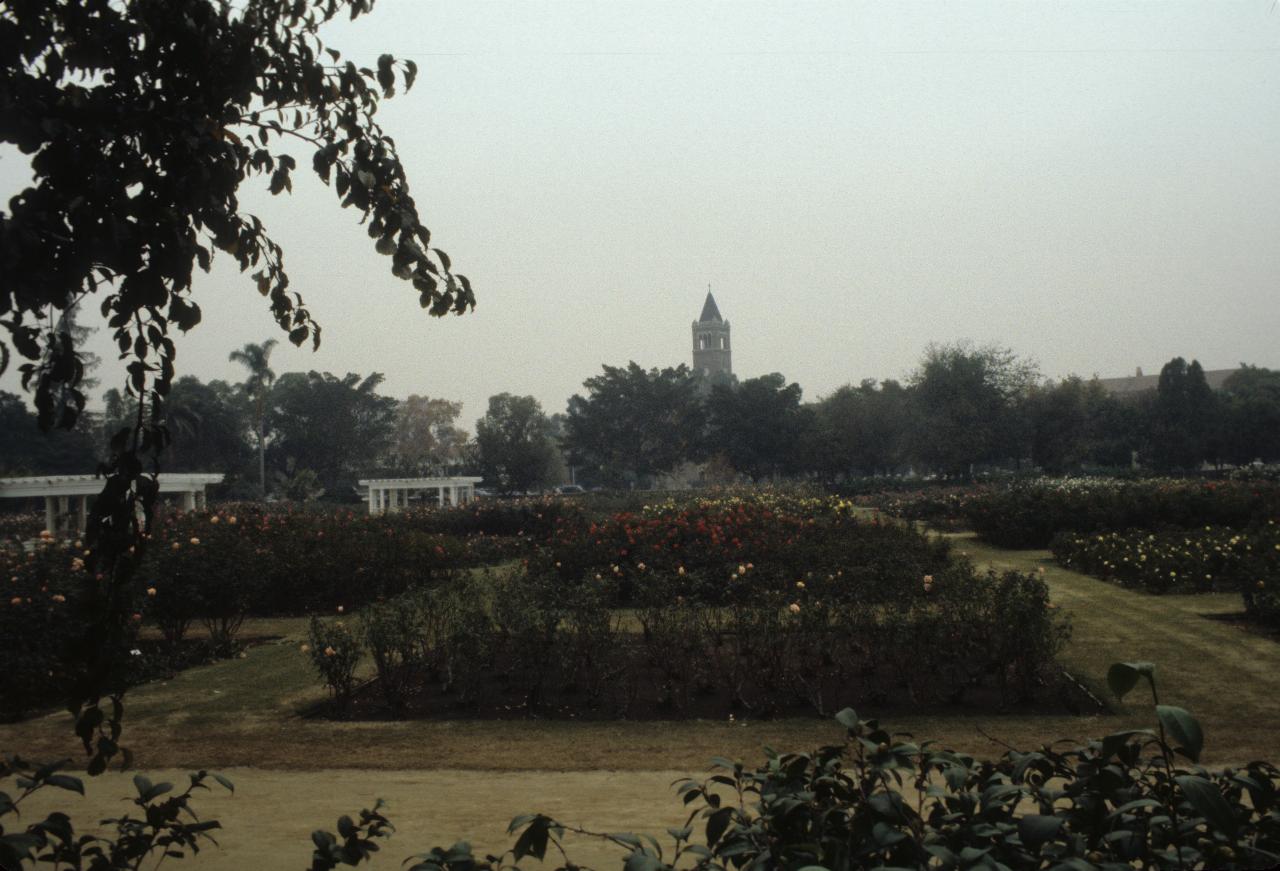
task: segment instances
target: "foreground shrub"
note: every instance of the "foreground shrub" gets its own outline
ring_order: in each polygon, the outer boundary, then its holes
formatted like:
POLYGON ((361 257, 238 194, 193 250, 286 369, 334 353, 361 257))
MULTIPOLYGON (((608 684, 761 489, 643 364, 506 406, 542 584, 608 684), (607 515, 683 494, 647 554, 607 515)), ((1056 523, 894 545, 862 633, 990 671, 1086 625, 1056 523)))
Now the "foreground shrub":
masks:
POLYGON ((85 794, 81 779, 61 772, 66 763, 37 766, 13 756, 0 761, 0 783, 13 779, 16 794, 0 791, 0 868, 43 867, 105 871, 133 871, 155 857, 153 868, 168 858, 178 859, 198 853, 204 842, 216 844, 210 832, 221 828, 216 820, 200 820, 190 805, 195 790, 207 790, 210 778, 233 792, 231 781, 220 775, 201 771, 190 774, 187 789, 175 793, 172 783, 153 783, 141 773, 132 778, 137 795, 130 800, 139 815, 128 812, 119 817, 102 820, 96 829, 97 835, 77 834, 70 817, 64 812, 51 812, 44 820, 7 833, 4 826, 5 817, 18 815, 21 803, 40 789, 54 788, 85 794))
MULTIPOLYGON (((392 713, 422 716, 537 716, 591 718, 770 716, 789 713, 829 713, 838 699, 913 707, 962 703, 983 692, 988 704, 1027 703, 1060 686, 1053 659, 1069 634, 1069 623, 1049 602, 1047 587, 1039 577, 1021 573, 978 573, 966 560, 947 563, 933 575, 876 575, 850 569, 848 580, 838 571, 779 587, 765 571, 742 565, 731 580, 701 570, 667 573, 636 565, 630 578, 622 571, 595 574, 581 581, 566 579, 553 568, 531 560, 530 565, 489 575, 459 575, 448 587, 412 592, 369 608, 360 615, 380 676, 383 706, 392 713), (616 608, 625 588, 629 609, 616 608), (405 699, 413 698, 414 710, 404 711, 405 699)), ((887 543, 898 544, 900 529, 884 527, 887 543)))
POLYGON ((519 565, 485 574, 460 573, 371 607, 362 618, 379 673, 384 709, 403 715, 405 698, 413 697, 417 715, 612 717, 722 717, 732 713, 757 717, 834 710, 835 700, 919 707, 962 703, 983 692, 987 704, 1026 703, 1061 685, 1053 660, 1069 633, 1067 622, 1052 606, 1041 578, 1016 572, 979 574, 967 560, 953 558, 946 542, 898 524, 863 519, 846 500, 767 491, 719 498, 671 499, 607 518, 562 517, 519 565))

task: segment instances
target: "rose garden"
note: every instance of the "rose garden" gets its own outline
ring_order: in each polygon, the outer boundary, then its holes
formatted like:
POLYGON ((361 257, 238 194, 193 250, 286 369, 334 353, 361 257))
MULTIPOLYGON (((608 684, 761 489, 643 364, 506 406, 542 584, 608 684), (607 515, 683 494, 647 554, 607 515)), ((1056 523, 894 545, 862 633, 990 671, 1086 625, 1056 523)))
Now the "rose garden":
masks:
POLYGON ((1221 360, 1274 353, 1274 153, 1273 24, 1255 3, 1147 10, 1066 4, 1043 18, 979 4, 794 4, 501 4, 299 0, 0 0, 0 379, 0 454, 0 870, 337 869, 722 871, 1254 869, 1280 865, 1280 371, 1246 363, 1228 371, 1175 355, 1154 375, 1062 375, 1169 355, 1181 341, 1221 360), (735 334, 710 290, 690 331, 691 366, 603 365, 556 413, 538 400, 573 381, 562 367, 655 351, 673 299, 705 272, 735 289, 735 334), (238 271, 292 346, 320 351, 321 327, 298 288, 345 333, 337 355, 276 376, 272 340, 247 342, 242 303, 215 292, 238 271), (378 108, 419 81, 418 60, 333 47, 380 4, 381 36, 423 59, 428 95, 383 129, 378 108), (410 190, 408 166, 431 179, 431 205, 488 285, 477 292, 434 239, 410 190), (458 342, 411 316, 469 315, 491 287, 498 317, 458 342), (330 193, 369 240, 358 251, 311 206, 330 193), (968 332, 1043 350, 1052 373, 1003 345, 929 341, 968 332), (929 345, 905 378, 865 378, 869 366, 901 367, 904 341, 929 345), (484 379, 491 396, 473 437, 457 421, 484 379), (787 363, 819 382, 811 395, 772 367, 787 363), (183 338, 207 319, 212 347, 183 338))
MULTIPOLYGON (((1231 657, 1197 663, 1142 616, 1128 622, 1128 638, 1098 648, 1097 585, 1116 585, 1120 606, 1204 598, 1201 637, 1242 632, 1262 663, 1277 661, 1272 589, 1280 558, 1275 522, 1280 487, 1264 478, 1226 481, 1050 479, 834 496, 813 491, 760 489, 485 502, 372 516, 358 510, 223 503, 202 511, 163 510, 152 530, 111 681, 144 701, 136 766, 218 763, 309 770, 317 765, 270 748, 264 736, 295 733, 361 766, 361 744, 342 740, 344 729, 393 748, 369 757, 374 768, 414 767, 399 746, 413 722, 431 730, 472 723, 490 744, 532 723, 538 728, 530 758, 490 760, 497 770, 656 766, 627 752, 628 730, 660 728, 668 747, 656 767, 676 768, 694 747, 718 735, 727 753, 745 755, 739 729, 829 744, 843 728, 851 743, 810 755, 774 757, 760 770, 728 761, 711 782, 689 781, 678 797, 693 813, 665 845, 571 826, 538 813, 516 820, 508 860, 543 854, 552 840, 652 867, 814 865, 845 849, 854 865, 1038 867, 1077 860, 1088 865, 1259 867, 1276 845, 1275 769, 1248 756, 1264 746, 1274 700, 1246 694, 1226 726, 1211 700, 1230 695, 1231 657), (238 688, 239 717, 278 721, 246 727, 222 709, 182 722, 181 705, 206 706, 191 690, 252 677, 255 661, 274 668, 267 692, 238 688), (1126 706, 1117 695, 1158 680, 1204 719, 1204 728, 1182 707, 1126 706), (207 717, 212 735, 200 760, 168 730, 199 727, 207 717), (1050 739, 1111 735, 1073 749, 1034 749, 1050 739), (724 789, 758 795, 757 803, 725 803, 724 789), (1235 769, 1200 770, 1201 751, 1235 769), (876 721, 918 732, 925 744, 881 728, 876 721), (574 759, 574 742, 590 744, 595 763, 574 759), (1207 666, 1221 684, 1193 687, 1207 666)), ((79 632, 89 563, 84 541, 42 538, 40 517, 11 517, 2 558, 7 585, 1 614, 8 660, 0 686, 8 735, 47 756, 70 753, 50 710, 77 667, 66 651, 79 632)), ((332 862, 360 859, 391 833, 395 804, 339 826, 312 846, 332 862)), ((419 858, 421 868, 470 868, 480 851, 459 844, 419 858)), ((155 836, 177 831, 197 843, 207 832, 147 810, 155 836)), ((62 768, 26 772, 23 784, 80 787, 62 768)), ((448 769, 476 764, 445 740, 430 765, 448 769)), ((139 788, 138 804, 155 809, 173 793, 139 788)), ((45 826, 46 850, 62 836, 45 826)), ((196 861, 219 860, 209 844, 196 861)))

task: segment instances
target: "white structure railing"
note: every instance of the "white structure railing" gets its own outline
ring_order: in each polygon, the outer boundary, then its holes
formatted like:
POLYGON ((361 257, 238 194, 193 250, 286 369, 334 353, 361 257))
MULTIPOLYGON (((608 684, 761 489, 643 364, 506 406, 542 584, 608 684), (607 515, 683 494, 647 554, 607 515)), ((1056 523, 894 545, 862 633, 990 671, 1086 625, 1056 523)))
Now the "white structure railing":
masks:
POLYGON ((358 481, 358 485, 366 490, 369 514, 395 513, 407 507, 412 494, 435 491, 438 506, 467 504, 475 499, 475 485, 482 481, 480 477, 463 476, 459 477, 365 479, 358 481))
MULTIPOLYGON (((55 537, 69 536, 73 530, 81 533, 85 530, 89 501, 100 493, 104 485, 103 478, 92 475, 58 475, 0 479, 0 498, 22 498, 43 497, 45 501, 46 529, 55 537), (71 504, 73 499, 77 501, 74 509, 71 504)), ((181 493, 183 509, 189 511, 207 508, 206 486, 223 482, 224 475, 220 473, 162 473, 157 476, 160 493, 181 493)))

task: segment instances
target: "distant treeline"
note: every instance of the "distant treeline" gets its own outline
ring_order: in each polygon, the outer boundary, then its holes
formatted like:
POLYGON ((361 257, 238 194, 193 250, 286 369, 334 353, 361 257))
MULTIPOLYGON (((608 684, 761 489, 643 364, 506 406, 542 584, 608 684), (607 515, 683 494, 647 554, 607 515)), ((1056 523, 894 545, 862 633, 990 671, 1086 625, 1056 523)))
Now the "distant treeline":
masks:
MULTIPOLYGON (((801 387, 780 374, 711 383, 685 366, 661 369, 606 366, 569 400, 566 414, 547 415, 532 396, 493 396, 473 438, 458 425, 461 403, 415 395, 402 401, 379 393, 381 374, 285 373, 277 378, 268 365, 272 342, 235 352, 248 374, 240 384, 183 377, 175 383, 164 412, 172 441, 159 459, 162 471, 220 471, 228 476, 220 496, 244 498, 267 494, 295 500, 353 500, 359 477, 475 473, 502 492, 532 490, 572 479, 587 486, 650 487, 678 478, 708 482, 794 478, 838 482, 857 477, 911 473, 963 477, 983 468, 1035 468, 1052 473, 1128 468, 1134 466, 1163 471, 1280 460, 1280 372, 1244 365, 1218 391, 1209 388, 1199 363, 1176 358, 1163 367, 1155 390, 1115 396, 1096 380, 1045 381, 1033 362, 1004 349, 963 344, 929 347, 910 378, 848 385, 814 402, 803 402, 801 387)), ((0 392, 0 475, 87 473, 106 455, 111 437, 136 417, 136 400, 111 389, 101 412, 86 415, 74 431, 42 434, 21 397, 0 392)))

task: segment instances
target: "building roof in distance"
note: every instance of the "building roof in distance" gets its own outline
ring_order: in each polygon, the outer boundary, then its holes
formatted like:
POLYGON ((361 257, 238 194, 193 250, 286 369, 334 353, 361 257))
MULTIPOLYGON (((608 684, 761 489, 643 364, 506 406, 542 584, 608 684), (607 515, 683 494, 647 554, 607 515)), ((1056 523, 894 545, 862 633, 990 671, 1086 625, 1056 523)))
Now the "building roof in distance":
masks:
MULTIPOLYGON (((1098 383, 1109 393, 1116 395, 1133 395, 1144 392, 1157 390, 1160 375, 1156 374, 1146 374, 1123 377, 1103 378, 1097 379, 1098 383)), ((1225 369, 1221 370, 1208 370, 1204 372, 1205 380, 1210 389, 1217 391, 1222 390, 1228 377, 1238 370, 1234 369, 1225 369)))
POLYGON ((723 320, 712 294, 709 290, 698 322, 722 322, 723 320))

